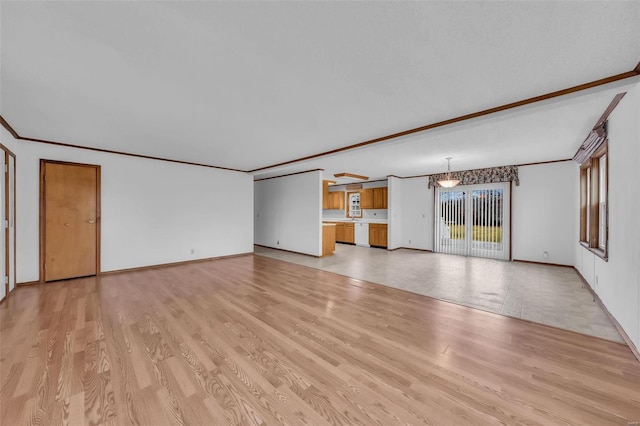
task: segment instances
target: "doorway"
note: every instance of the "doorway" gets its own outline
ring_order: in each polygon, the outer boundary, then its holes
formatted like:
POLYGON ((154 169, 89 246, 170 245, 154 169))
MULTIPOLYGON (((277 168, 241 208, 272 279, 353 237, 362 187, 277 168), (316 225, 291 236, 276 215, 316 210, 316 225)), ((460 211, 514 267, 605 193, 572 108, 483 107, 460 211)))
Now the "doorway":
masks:
POLYGON ((482 185, 462 186, 451 188, 436 188, 434 235, 434 251, 442 253, 507 260, 510 258, 510 228, 509 224, 510 188, 510 183, 495 183, 482 185))
POLYGON ((15 218, 16 202, 15 193, 16 187, 15 182, 15 155, 0 143, 0 222, 3 232, 0 232, 0 245, 2 248, 2 254, 0 260, 0 300, 4 299, 10 292, 14 290, 16 283, 16 237, 15 218))
POLYGON ((93 165, 61 162, 41 159, 41 197, 40 201, 41 221, 40 250, 41 254, 40 277, 44 282, 95 275, 100 273, 100 166, 93 165))

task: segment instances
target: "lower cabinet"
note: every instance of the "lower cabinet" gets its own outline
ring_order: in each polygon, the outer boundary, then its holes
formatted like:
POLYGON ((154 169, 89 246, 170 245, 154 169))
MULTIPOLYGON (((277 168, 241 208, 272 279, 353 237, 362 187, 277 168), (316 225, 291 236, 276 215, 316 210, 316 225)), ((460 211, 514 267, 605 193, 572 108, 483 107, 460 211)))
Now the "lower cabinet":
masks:
POLYGON ((354 224, 352 223, 336 222, 336 242, 347 243, 355 244, 355 233, 354 224))
POLYGON ((332 225, 323 225, 322 240, 322 256, 329 256, 334 254, 335 248, 335 236, 336 226, 332 225))
POLYGON ((354 224, 352 223, 345 223, 344 226, 345 229, 344 242, 354 244, 355 242, 355 231, 354 224))
POLYGON ((336 233, 335 231, 336 237, 336 242, 343 242, 344 238, 344 228, 341 223, 336 223, 336 233))
POLYGON ((369 223, 369 245, 373 246, 386 248, 388 244, 387 233, 387 224, 383 224, 369 223))

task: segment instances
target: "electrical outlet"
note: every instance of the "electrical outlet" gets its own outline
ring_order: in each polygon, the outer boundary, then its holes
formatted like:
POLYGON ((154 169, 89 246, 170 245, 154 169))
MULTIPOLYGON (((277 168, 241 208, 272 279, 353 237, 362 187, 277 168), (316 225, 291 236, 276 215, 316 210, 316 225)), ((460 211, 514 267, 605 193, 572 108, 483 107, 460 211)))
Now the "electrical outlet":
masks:
POLYGON ((408 240, 408 243, 411 244, 412 240, 408 240))
POLYGON ((549 256, 548 252, 546 251, 544 252, 543 253, 543 258, 547 259, 549 256))
POLYGON ((279 239, 277 242, 277 245, 279 245, 279 239))
POLYGON ((190 250, 190 254, 194 255, 195 253, 195 249, 193 248, 191 249, 190 250))

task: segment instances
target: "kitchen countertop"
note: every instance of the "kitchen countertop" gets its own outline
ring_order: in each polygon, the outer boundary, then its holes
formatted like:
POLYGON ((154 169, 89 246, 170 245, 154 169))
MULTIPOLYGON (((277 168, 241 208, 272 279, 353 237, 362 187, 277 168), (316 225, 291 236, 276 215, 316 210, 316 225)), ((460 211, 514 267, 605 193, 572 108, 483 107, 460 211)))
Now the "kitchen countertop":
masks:
POLYGON ((325 222, 334 222, 357 223, 381 223, 386 224, 388 223, 388 219, 373 219, 367 218, 352 220, 353 219, 339 218, 323 218, 322 221, 325 222))

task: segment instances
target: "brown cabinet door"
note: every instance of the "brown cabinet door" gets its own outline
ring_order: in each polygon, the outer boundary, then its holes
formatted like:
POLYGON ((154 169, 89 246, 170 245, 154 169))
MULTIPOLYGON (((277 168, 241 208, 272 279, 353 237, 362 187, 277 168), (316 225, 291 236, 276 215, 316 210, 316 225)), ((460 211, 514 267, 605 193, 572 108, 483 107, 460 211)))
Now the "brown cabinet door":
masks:
POLYGON ((381 208, 384 209, 388 209, 388 187, 383 187, 382 190, 382 204, 381 208))
POLYGON ((388 228, 386 224, 381 224, 379 228, 379 236, 378 234, 379 241, 379 245, 386 248, 388 245, 388 236, 387 238, 388 232, 388 228))
POLYGON ((327 180, 323 180, 323 209, 329 209, 329 193, 328 191, 329 183, 327 180))
POLYGON ((48 281, 94 275, 98 273, 98 253, 99 233, 98 229, 99 181, 99 167, 48 162, 43 162, 43 193, 42 200, 44 236, 44 280, 48 281))
POLYGON ((329 199, 328 208, 331 209, 339 209, 344 210, 344 196, 345 192, 343 191, 338 191, 334 192, 329 192, 329 199))
POLYGON ((345 224, 344 228, 345 230, 345 238, 344 242, 351 243, 355 243, 355 231, 354 224, 352 223, 350 224, 345 224))
POLYGON ((377 188, 373 188, 373 209, 387 209, 388 204, 387 197, 388 191, 387 187, 381 187, 377 188))
POLYGON ((371 246, 382 247, 387 247, 387 224, 369 224, 369 243, 371 246))
POLYGON ((373 190, 373 194, 374 202, 373 200, 374 205, 373 209, 381 209, 383 205, 383 197, 382 188, 374 188, 373 190))
POLYGON ((344 210, 345 208, 345 191, 338 191, 336 196, 336 209, 344 210))
POLYGON ((376 246, 378 241, 377 234, 377 224, 369 224, 369 245, 374 246, 376 246))
POLYGON ((340 223, 337 223, 336 226, 336 242, 344 242, 345 240, 345 229, 344 224, 340 223))
POLYGON ((369 188, 370 189, 362 189, 360 192, 360 205, 361 209, 370 209, 374 208, 374 198, 373 189, 369 188))

